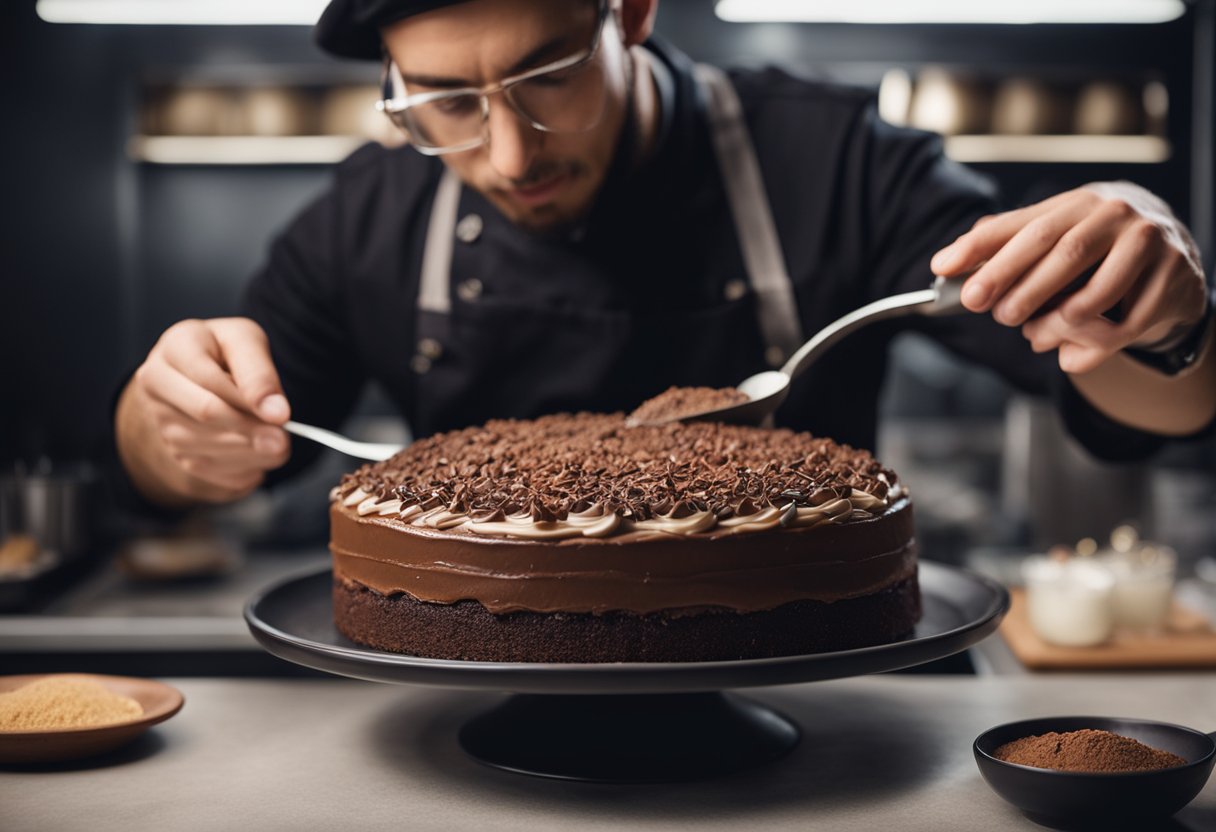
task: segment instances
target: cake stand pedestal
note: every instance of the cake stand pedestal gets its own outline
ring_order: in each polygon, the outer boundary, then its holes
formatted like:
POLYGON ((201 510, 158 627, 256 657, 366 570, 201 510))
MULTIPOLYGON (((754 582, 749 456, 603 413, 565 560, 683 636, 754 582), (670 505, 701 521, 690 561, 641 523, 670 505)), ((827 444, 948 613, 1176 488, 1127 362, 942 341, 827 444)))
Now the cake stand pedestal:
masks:
POLYGON ((910 637, 900 642, 837 652, 737 661, 672 663, 536 664, 457 661, 422 658, 361 647, 338 633, 332 620, 331 575, 328 569, 316 570, 275 583, 249 602, 244 616, 256 640, 272 654, 308 667, 340 675, 383 682, 514 692, 503 704, 468 721, 459 732, 461 748, 479 761, 503 769, 545 777, 606 782, 651 782, 701 779, 766 763, 784 755, 798 743, 799 730, 791 721, 754 701, 723 694, 723 690, 841 678, 908 667, 959 653, 994 632, 1010 603, 1007 591, 991 580, 954 567, 921 561, 919 577, 925 614, 910 637))
POLYGON ((797 745, 800 731, 792 722, 755 702, 714 693, 683 694, 580 695, 516 694, 491 710, 471 719, 459 731, 460 746, 477 760, 501 769, 547 777, 602 782, 661 782, 702 779, 763 764, 785 755, 797 745))

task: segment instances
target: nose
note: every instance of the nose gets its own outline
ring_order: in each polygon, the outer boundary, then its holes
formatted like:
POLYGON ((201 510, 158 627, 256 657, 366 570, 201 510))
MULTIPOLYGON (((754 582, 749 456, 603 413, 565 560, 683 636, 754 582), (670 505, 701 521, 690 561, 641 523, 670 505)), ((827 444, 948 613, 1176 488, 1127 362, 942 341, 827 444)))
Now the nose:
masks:
POLYGON ((488 148, 490 165, 500 176, 513 181, 523 179, 529 170, 533 159, 542 141, 542 134, 521 117, 500 95, 490 100, 488 119, 489 141, 488 148))

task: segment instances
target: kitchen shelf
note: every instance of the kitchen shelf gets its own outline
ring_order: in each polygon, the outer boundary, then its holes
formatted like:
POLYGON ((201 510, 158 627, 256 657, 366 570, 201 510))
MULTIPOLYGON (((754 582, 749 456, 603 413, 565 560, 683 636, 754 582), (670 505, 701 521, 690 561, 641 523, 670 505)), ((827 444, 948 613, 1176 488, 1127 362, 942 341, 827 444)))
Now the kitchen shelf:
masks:
POLYGON ((1156 164, 1169 160, 1172 150, 1169 141, 1163 137, 1147 135, 953 135, 944 137, 946 155, 957 161, 967 163, 1063 163, 1156 164))
POLYGON ((158 136, 136 135, 128 143, 128 155, 132 160, 152 164, 175 165, 289 165, 332 164, 340 161, 356 149, 372 140, 364 136, 342 135, 268 136, 158 136))
MULTIPOLYGON (((270 165, 333 164, 341 160, 370 139, 360 136, 135 136, 130 141, 128 153, 133 160, 151 164, 180 165, 270 165)), ((1157 164, 1170 159, 1171 148, 1169 141, 1159 136, 1029 135, 954 135, 944 137, 946 155, 961 163, 1086 163, 1157 164)))

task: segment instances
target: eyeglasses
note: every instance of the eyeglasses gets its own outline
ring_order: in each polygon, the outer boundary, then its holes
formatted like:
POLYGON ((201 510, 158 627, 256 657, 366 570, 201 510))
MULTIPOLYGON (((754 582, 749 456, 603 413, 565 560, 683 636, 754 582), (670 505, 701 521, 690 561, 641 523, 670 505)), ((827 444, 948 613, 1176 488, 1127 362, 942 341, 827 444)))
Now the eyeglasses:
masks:
POLYGON ((409 142, 420 152, 428 156, 470 150, 488 141, 489 96, 501 92, 514 111, 534 129, 546 132, 581 132, 593 128, 603 116, 607 99, 607 67, 597 58, 609 10, 609 2, 600 2, 594 37, 590 46, 570 56, 483 86, 410 94, 395 62, 386 58, 381 85, 381 99, 375 106, 405 132, 409 142))

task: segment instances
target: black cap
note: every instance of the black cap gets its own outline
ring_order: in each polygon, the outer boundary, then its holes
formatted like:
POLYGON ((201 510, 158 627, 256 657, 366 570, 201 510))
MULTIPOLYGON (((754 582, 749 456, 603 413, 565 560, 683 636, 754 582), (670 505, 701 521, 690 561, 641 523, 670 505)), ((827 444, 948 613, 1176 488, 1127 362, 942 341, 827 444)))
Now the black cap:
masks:
POLYGON ((462 2, 468 0, 330 0, 314 29, 314 40, 323 50, 340 57, 374 60, 379 60, 382 56, 380 28, 413 15, 462 2))

